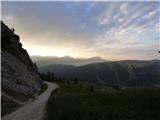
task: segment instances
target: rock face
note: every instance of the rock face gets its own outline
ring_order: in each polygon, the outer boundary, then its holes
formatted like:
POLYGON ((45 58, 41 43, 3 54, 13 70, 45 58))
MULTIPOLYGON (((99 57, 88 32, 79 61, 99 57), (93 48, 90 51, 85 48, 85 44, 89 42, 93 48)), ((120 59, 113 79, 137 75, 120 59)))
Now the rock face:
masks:
POLYGON ((2 75, 1 79, 2 91, 3 93, 3 89, 8 89, 12 91, 19 92, 27 94, 34 94, 40 91, 42 85, 42 81, 39 76, 37 66, 33 63, 32 62, 26 50, 22 48, 22 44, 20 42, 20 37, 14 33, 14 30, 9 29, 1 20, 1 77, 2 75))

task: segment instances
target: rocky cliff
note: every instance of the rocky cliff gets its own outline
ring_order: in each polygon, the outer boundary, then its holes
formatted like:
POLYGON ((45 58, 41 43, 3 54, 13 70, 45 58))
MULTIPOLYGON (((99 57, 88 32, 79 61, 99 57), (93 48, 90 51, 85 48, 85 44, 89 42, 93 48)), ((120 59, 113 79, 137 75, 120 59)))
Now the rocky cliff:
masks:
POLYGON ((35 64, 33 63, 32 62, 26 50, 22 48, 22 44, 20 42, 20 37, 14 33, 14 29, 9 29, 1 20, 1 79, 2 93, 4 89, 5 89, 16 92, 28 94, 32 94, 32 95, 40 91, 42 85, 42 81, 38 73, 38 70, 35 64))

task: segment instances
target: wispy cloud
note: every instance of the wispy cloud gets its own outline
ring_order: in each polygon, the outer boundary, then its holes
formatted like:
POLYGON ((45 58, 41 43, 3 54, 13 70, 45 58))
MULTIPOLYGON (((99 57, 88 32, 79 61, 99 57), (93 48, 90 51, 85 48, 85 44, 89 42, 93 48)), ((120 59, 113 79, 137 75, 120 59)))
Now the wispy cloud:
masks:
MULTIPOLYGON (((108 29, 98 36, 97 37, 96 41, 98 46, 104 49, 109 47, 111 51, 120 52, 118 53, 124 54, 127 50, 128 48, 128 51, 135 51, 136 54, 137 49, 142 51, 145 52, 149 49, 156 52, 157 46, 154 45, 157 44, 159 39, 152 39, 153 37, 151 36, 155 35, 158 36, 158 32, 157 34, 155 30, 154 32, 155 27, 153 26, 157 25, 158 21, 158 7, 157 3, 152 2, 154 3, 147 4, 143 3, 143 8, 141 2, 136 3, 128 2, 124 2, 118 4, 110 3, 109 8, 107 5, 107 9, 104 10, 103 13, 96 17, 97 21, 97 23, 100 27, 102 25, 108 29), (148 44, 153 47, 152 49, 148 48, 147 49, 148 44), (149 37, 148 38, 147 40, 144 36, 145 36, 149 37), (114 9, 111 8, 114 6, 114 9)), ((152 54, 154 53, 153 51, 152 54)))
POLYGON ((135 2, 2 2, 2 19, 11 27, 15 27, 16 31, 20 36, 25 48, 29 51, 30 54, 41 54, 41 53, 49 55, 69 55, 77 57, 83 57, 100 56, 107 59, 152 59, 157 58, 157 54, 159 37, 159 19, 160 11, 158 6, 159 2, 146 2, 139 1, 135 2))

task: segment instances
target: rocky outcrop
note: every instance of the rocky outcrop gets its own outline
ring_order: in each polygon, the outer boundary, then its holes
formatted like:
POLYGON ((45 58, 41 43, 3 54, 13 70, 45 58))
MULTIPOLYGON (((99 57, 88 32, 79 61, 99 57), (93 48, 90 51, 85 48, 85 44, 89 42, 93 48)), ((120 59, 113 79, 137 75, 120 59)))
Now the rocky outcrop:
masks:
POLYGON ((26 50, 22 48, 22 44, 20 42, 20 37, 14 33, 14 30, 9 29, 1 20, 1 77, 2 75, 1 79, 2 91, 3 93, 3 89, 8 89, 12 91, 28 94, 34 94, 40 91, 42 85, 42 81, 40 78, 37 67, 31 60, 26 50))

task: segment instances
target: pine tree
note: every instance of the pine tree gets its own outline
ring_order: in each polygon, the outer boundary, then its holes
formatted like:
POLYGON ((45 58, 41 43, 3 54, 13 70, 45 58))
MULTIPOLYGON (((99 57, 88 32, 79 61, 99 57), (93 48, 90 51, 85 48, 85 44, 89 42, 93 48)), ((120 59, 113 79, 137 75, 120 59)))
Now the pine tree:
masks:
POLYGON ((76 76, 74 79, 74 84, 76 84, 77 86, 78 82, 78 78, 76 76))
POLYGON ((44 73, 40 73, 40 77, 44 82, 45 78, 45 74, 44 73))
POLYGON ((55 78, 54 72, 52 72, 51 75, 51 81, 54 82, 55 78))
POLYGON ((46 77, 46 81, 49 81, 50 83, 51 79, 51 74, 48 70, 46 77))

